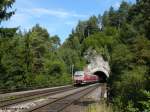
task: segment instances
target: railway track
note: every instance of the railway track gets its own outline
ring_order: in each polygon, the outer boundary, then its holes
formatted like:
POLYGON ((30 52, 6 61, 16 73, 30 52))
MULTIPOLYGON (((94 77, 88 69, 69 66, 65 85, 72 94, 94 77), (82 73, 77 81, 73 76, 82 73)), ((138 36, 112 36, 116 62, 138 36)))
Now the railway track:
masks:
POLYGON ((32 100, 37 99, 43 97, 44 97, 55 94, 60 93, 66 91, 68 91, 74 89, 74 87, 72 86, 65 86, 65 87, 50 89, 45 90, 41 91, 36 91, 22 94, 14 96, 9 97, 11 96, 7 97, 9 98, 4 98, 0 99, 0 109, 3 108, 5 108, 12 105, 21 103, 32 100))
POLYGON ((70 94, 65 95, 62 97, 57 98, 53 97, 50 97, 48 102, 44 103, 45 104, 39 105, 38 106, 22 111, 25 112, 59 112, 63 110, 74 102, 81 98, 82 97, 88 94, 94 90, 100 85, 98 84, 94 84, 96 85, 89 86, 81 89, 77 91, 70 94))
POLYGON ((14 99, 1 100, 0 103, 0 112, 58 112, 62 110, 70 105, 75 101, 88 94, 99 86, 99 84, 94 84, 89 86, 77 88, 70 86, 62 88, 54 89, 48 91, 48 90, 37 92, 39 93, 33 92, 32 92, 28 94, 23 94, 14 99), (38 101, 38 99, 44 99, 43 101, 36 103, 33 105, 32 106, 30 104, 33 104, 33 101, 36 100, 38 101), (29 104, 31 106, 25 106, 23 105, 25 105, 29 104))

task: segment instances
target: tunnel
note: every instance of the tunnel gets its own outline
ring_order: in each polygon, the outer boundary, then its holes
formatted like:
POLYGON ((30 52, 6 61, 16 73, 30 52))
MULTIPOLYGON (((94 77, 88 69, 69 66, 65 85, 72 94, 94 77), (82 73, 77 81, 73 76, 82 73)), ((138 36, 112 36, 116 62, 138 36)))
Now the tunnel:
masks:
POLYGON ((93 74, 98 76, 99 78, 99 83, 105 83, 107 80, 107 76, 104 72, 100 71, 97 71, 93 73, 93 74))

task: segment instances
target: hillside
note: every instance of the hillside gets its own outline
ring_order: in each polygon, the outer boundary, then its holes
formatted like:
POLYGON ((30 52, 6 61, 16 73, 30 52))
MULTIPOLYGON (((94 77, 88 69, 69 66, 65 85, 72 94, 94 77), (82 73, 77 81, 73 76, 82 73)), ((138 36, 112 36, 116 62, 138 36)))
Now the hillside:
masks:
MULTIPOLYGON (((73 29, 69 36, 64 43, 61 44, 60 39, 57 35, 51 36, 46 29, 37 24, 32 28, 28 31, 24 32, 20 31, 19 28, 0 28, 0 89, 9 89, 14 90, 18 89, 35 88, 71 84, 71 68, 74 64, 74 71, 80 70, 84 68, 84 66, 88 64, 88 60, 85 59, 85 55, 90 51, 94 51, 98 54, 102 55, 104 59, 110 63, 111 71, 111 76, 107 82, 110 89, 108 102, 113 104, 114 112, 116 108, 120 112, 146 112, 150 111, 150 85, 149 87, 150 79, 150 12, 150 4, 149 0, 137 0, 136 4, 131 4, 124 1, 120 5, 119 9, 116 10, 112 7, 102 15, 95 16, 91 16, 88 20, 83 21, 79 21, 77 26, 73 29)), ((0 4, 0 23, 4 21, 9 19, 16 12, 8 10, 11 12, 7 11, 12 5, 15 1, 13 0, 9 1, 1 0, 0 4)))

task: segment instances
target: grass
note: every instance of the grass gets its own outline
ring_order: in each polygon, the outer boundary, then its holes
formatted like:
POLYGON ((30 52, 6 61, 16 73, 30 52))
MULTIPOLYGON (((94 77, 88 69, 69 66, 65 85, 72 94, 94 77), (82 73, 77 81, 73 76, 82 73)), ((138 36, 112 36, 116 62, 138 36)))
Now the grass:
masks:
POLYGON ((110 105, 108 105, 104 102, 100 103, 93 104, 88 107, 86 112, 113 112, 112 106, 110 105))

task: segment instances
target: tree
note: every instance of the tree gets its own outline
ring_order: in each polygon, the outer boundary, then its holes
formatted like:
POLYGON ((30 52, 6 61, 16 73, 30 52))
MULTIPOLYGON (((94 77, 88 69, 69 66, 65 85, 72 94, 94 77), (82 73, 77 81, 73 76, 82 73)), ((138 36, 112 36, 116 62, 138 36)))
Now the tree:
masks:
POLYGON ((23 86, 23 83, 25 83, 25 79, 24 62, 24 57, 22 53, 23 51, 23 47, 22 38, 20 38, 20 37, 16 35, 16 36, 12 38, 14 39, 8 40, 7 41, 7 45, 5 44, 3 42, 3 45, 5 45, 5 49, 2 50, 4 50, 3 54, 1 58, 1 66, 2 66, 4 70, 5 71, 1 72, 6 74, 2 74, 1 79, 2 77, 4 87, 7 88, 11 88, 13 89, 18 88, 26 86, 26 85, 23 86))
POLYGON ((102 17, 102 24, 103 28, 102 26, 103 30, 105 26, 108 26, 109 24, 109 20, 108 11, 105 11, 102 17))
POLYGON ((140 65, 150 65, 150 40, 149 40, 146 38, 142 36, 140 36, 136 38, 133 42, 133 49, 132 49, 134 53, 135 51, 136 57, 135 58, 135 62, 140 65))
POLYGON ((140 16, 141 14, 142 19, 141 17, 142 24, 141 22, 142 25, 144 22, 144 26, 143 24, 145 31, 144 33, 146 33, 146 38, 147 36, 150 40, 150 18, 149 20, 150 16, 150 12, 149 14, 150 10, 150 6, 149 8, 150 4, 149 0, 138 0, 137 3, 136 10, 138 8, 140 12, 141 13, 138 12, 140 16))
POLYGON ((13 14, 14 16, 15 11, 11 11, 13 10, 9 11, 11 10, 8 11, 8 9, 12 7, 12 6, 15 1, 16 0, 1 0, 0 3, 0 23, 5 20, 8 20, 13 14))
POLYGON ((28 35, 29 35, 30 41, 31 41, 29 47, 30 45, 30 49, 32 53, 31 57, 32 61, 31 60, 32 64, 32 73, 38 73, 42 72, 44 65, 44 58, 46 54, 49 50, 48 46, 49 42, 48 44, 49 40, 49 35, 46 29, 45 29, 41 27, 38 24, 34 26, 31 30, 28 35))
POLYGON ((130 5, 130 4, 124 1, 123 1, 120 6, 118 10, 118 14, 119 18, 118 16, 119 22, 119 27, 121 27, 121 25, 125 25, 124 24, 127 20, 128 14, 131 6, 130 5))
POLYGON ((99 31, 100 31, 100 29, 98 25, 98 20, 96 16, 91 16, 87 22, 87 26, 86 24, 84 35, 85 33, 85 37, 87 37, 99 31))
POLYGON ((51 37, 50 38, 50 42, 52 46, 52 49, 56 50, 61 44, 60 42, 60 38, 56 35, 51 37))
POLYGON ((116 12, 112 6, 109 10, 108 17, 109 15, 109 25, 115 27, 119 27, 119 20, 117 10, 116 12))
POLYGON ((0 38, 9 38, 13 37, 16 33, 16 30, 17 32, 18 28, 0 28, 0 38))

